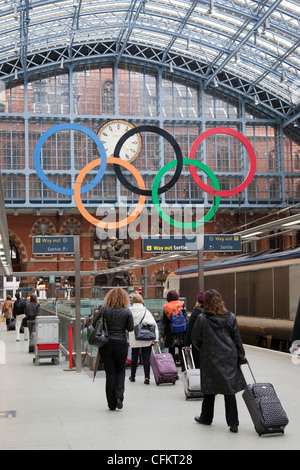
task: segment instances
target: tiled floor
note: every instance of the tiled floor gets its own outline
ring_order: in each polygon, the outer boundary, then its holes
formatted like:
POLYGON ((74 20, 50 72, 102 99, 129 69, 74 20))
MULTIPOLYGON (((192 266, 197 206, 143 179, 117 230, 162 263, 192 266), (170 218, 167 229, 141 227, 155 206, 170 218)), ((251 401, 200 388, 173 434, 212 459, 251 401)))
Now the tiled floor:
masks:
MULTIPOLYGON (((124 406, 122 410, 109 411, 106 404, 104 371, 98 372, 95 382, 92 381, 92 372, 84 366, 81 373, 68 370, 68 363, 62 359, 59 365, 52 365, 48 360, 42 360, 39 366, 33 365, 33 354, 28 353, 28 342, 15 342, 15 333, 0 330, 1 345, 6 347, 5 364, 0 364, 0 450, 15 450, 27 449, 40 450, 89 450, 105 449, 109 451, 126 450, 172 450, 259 449, 263 450, 300 449, 299 432, 300 404, 299 398, 300 380, 300 366, 293 364, 289 355, 250 347, 246 347, 248 359, 256 376, 256 380, 273 383, 290 420, 283 436, 260 437, 256 434, 241 394, 237 395, 240 421, 239 432, 235 434, 229 432, 225 421, 223 396, 218 396, 216 400, 214 421, 212 426, 204 426, 194 422, 194 416, 200 413, 201 400, 185 400, 181 378, 175 385, 156 385, 152 378, 150 386, 144 385, 142 370, 140 366, 135 384, 128 381, 129 369, 127 373, 124 406)), ((242 367, 248 382, 253 382, 246 365, 242 367)))

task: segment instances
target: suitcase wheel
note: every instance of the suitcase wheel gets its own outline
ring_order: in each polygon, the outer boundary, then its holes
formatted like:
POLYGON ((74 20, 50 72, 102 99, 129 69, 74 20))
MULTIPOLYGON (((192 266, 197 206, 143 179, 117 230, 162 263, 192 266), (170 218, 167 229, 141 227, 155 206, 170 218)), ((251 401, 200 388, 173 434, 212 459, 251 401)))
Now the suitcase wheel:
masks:
POLYGON ((40 359, 38 358, 34 358, 33 360, 33 364, 36 366, 38 366, 40 363, 40 359))

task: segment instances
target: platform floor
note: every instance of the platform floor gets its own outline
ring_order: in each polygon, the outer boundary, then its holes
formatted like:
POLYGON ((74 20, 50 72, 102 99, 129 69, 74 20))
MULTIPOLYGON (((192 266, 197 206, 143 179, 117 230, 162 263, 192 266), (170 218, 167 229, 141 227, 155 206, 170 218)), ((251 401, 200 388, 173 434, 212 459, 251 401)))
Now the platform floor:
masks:
MULTIPOLYGON (((247 356, 258 381, 273 383, 290 420, 283 435, 259 437, 255 431, 241 394, 237 394, 240 424, 238 433, 234 434, 229 431, 225 421, 223 396, 217 396, 215 407, 215 417, 212 426, 204 426, 194 422, 194 416, 200 414, 201 400, 186 400, 181 379, 174 385, 156 385, 152 377, 150 386, 144 385, 142 367, 138 368, 138 376, 135 384, 128 381, 130 371, 127 370, 126 385, 124 406, 122 410, 110 411, 107 407, 105 396, 105 372, 98 371, 95 383, 92 379, 92 373, 87 367, 83 367, 80 373, 68 370, 68 364, 63 357, 59 365, 52 365, 48 360, 42 360, 39 366, 33 365, 33 354, 28 353, 28 342, 15 342, 15 332, 1 331, 0 332, 1 347, 5 342, 6 354, 0 353, 0 359, 6 363, 0 365, 0 450, 94 450, 105 449, 114 455, 117 450, 135 451, 134 456, 140 450, 158 451, 219 450, 294 450, 300 449, 299 428, 300 406, 299 394, 300 386, 300 366, 293 363, 289 354, 274 352, 245 345, 247 356)), ((248 382, 252 381, 247 365, 242 367, 248 382)))

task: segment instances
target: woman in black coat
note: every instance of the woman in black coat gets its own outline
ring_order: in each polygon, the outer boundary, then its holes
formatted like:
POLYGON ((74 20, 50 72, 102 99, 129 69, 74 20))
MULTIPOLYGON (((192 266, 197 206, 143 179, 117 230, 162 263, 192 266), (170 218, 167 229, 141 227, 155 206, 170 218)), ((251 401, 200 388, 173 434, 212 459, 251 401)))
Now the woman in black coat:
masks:
POLYGON ((123 405, 125 386, 125 374, 126 362, 128 351, 128 346, 126 332, 133 331, 134 325, 132 314, 128 307, 129 305, 129 297, 126 291, 120 287, 116 287, 111 289, 106 295, 103 307, 94 315, 93 322, 93 327, 96 328, 98 320, 102 317, 105 317, 108 330, 109 340, 107 344, 100 349, 100 355, 103 362, 106 375, 106 396, 109 410, 122 409, 123 405))
POLYGON ((240 368, 241 364, 246 363, 245 352, 241 339, 235 315, 226 309, 224 302, 220 294, 216 290, 212 289, 205 292, 204 303, 204 311, 198 317, 192 332, 192 340, 199 350, 201 381, 201 389, 204 396, 201 413, 200 417, 195 417, 196 421, 202 424, 211 424, 213 419, 215 395, 220 394, 224 395, 225 403, 226 421, 232 432, 237 432, 239 423, 235 393, 245 389, 246 383, 240 368))

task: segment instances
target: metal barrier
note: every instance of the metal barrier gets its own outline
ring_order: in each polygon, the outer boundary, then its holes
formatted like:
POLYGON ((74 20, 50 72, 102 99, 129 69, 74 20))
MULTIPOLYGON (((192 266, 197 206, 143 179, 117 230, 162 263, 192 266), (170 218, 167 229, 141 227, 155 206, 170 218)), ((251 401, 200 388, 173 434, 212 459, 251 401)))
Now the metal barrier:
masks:
MULTIPOLYGON (((74 337, 76 333, 75 310, 75 301, 70 301, 51 299, 46 300, 48 301, 41 302, 41 311, 42 315, 48 315, 50 314, 57 315, 59 319, 59 332, 60 348, 62 352, 69 360, 69 368, 72 369, 76 354, 74 337)), ((81 329, 80 333, 81 339, 81 359, 86 353, 87 339, 84 333, 84 327, 87 319, 91 314, 91 304, 88 308, 83 308, 81 318, 81 329)))
MULTIPOLYGON (((74 339, 76 334, 76 329, 75 300, 48 299, 40 301, 42 315, 57 315, 59 318, 59 332, 60 348, 62 352, 69 360, 69 368, 73 370, 73 363, 75 363, 76 356, 75 343, 74 339)), ((81 312, 81 325, 80 329, 81 345, 81 360, 83 364, 93 369, 95 360, 97 355, 97 348, 93 347, 88 344, 88 338, 91 331, 91 325, 88 320, 97 308, 103 304, 104 298, 93 298, 91 299, 81 299, 80 314, 81 312)), ((163 313, 163 307, 166 302, 166 299, 144 299, 144 305, 153 315, 158 325, 160 332, 163 313)), ((161 348, 164 348, 164 344, 161 344, 161 348)), ((179 299, 185 301, 184 297, 179 299)))

